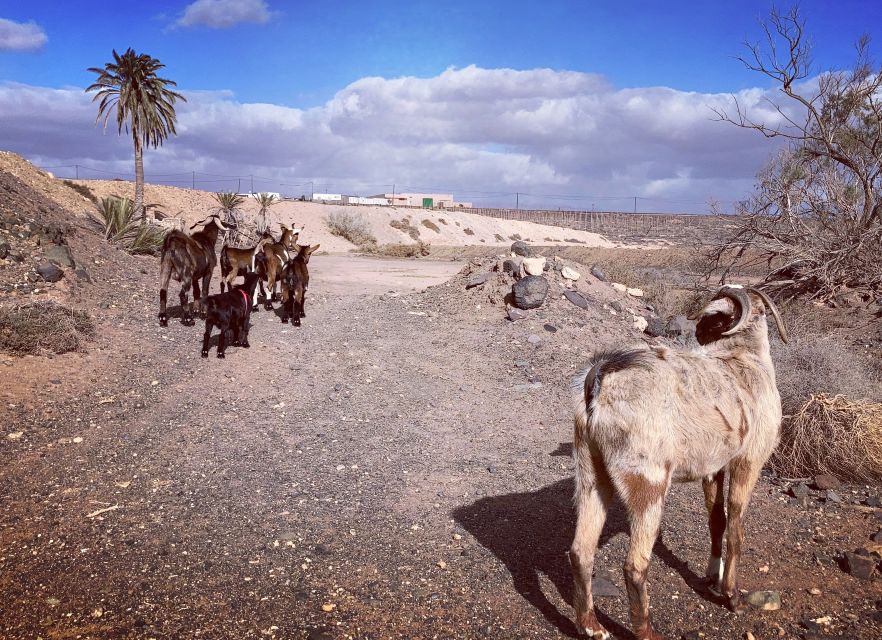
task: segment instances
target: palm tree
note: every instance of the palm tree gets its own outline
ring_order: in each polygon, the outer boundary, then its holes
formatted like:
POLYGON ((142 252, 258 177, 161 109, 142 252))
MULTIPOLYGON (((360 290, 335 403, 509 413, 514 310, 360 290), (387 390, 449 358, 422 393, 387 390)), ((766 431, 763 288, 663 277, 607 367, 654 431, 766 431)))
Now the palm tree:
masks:
POLYGON ((259 238, 269 226, 269 223, 267 219, 268 209, 279 202, 278 197, 273 194, 265 192, 260 192, 262 193, 255 194, 254 197, 260 207, 257 219, 257 232, 259 238))
POLYGON ((144 220, 143 192, 144 175, 143 168, 143 145, 158 147, 171 134, 175 134, 176 115, 174 107, 176 100, 186 101, 184 96, 170 89, 177 86, 175 82, 155 75, 157 71, 165 66, 158 60, 146 54, 138 54, 129 47, 121 56, 113 49, 114 62, 105 63, 104 68, 88 68, 98 75, 96 82, 87 88, 86 92, 97 92, 92 101, 100 100, 96 124, 103 116, 105 129, 115 105, 118 130, 121 136, 124 127, 132 135, 135 154, 135 191, 134 218, 144 220))
POLYGON ((242 221, 239 215, 240 206, 245 202, 245 197, 235 192, 218 192, 212 194, 218 205, 217 210, 222 214, 224 223, 228 226, 229 230, 225 232, 224 243, 229 245, 237 247, 241 241, 242 231, 242 221))

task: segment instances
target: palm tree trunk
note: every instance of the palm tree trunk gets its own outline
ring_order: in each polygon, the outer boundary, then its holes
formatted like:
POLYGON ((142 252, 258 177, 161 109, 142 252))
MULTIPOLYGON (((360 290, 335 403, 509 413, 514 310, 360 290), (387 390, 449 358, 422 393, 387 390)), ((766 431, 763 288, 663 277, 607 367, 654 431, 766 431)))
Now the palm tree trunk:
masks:
POLYGON ((142 143, 136 131, 133 136, 134 141, 135 159, 135 194, 133 218, 142 222, 146 222, 143 193, 144 189, 143 150, 142 143))

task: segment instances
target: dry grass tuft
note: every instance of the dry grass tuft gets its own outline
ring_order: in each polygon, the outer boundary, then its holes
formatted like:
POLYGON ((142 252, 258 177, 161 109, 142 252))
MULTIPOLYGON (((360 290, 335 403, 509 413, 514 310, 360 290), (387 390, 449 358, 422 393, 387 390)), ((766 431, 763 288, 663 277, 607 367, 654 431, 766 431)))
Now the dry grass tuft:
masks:
POLYGON ((470 236, 475 235, 474 231, 472 229, 468 228, 464 228, 463 231, 466 235, 470 236))
POLYGON ((420 236, 420 232, 418 228, 413 225, 409 217, 404 217, 400 220, 390 220, 390 226, 409 235, 413 240, 418 241, 420 236))
POLYGON ((362 245, 361 250, 365 253, 381 256, 402 258, 419 257, 424 257, 429 255, 431 251, 431 245, 423 241, 420 241, 414 244, 406 244, 396 243, 380 245, 374 244, 362 245))
POLYGON ((434 223, 428 219, 422 219, 422 225, 427 228, 437 233, 440 233, 440 228, 434 223))
POLYGON ((769 464, 781 474, 798 476, 828 473, 840 478, 858 481, 876 481, 882 479, 882 404, 866 400, 851 400, 842 395, 817 394, 811 397, 796 414, 784 422, 781 441, 769 464))
POLYGON ((84 311, 76 311, 53 302, 40 302, 4 308, 0 308, 0 351, 14 355, 37 355, 47 351, 56 354, 60 354, 72 351, 85 351, 85 345, 95 336, 95 323, 84 311))
POLYGON ((369 222, 361 215, 343 211, 329 213, 326 217, 326 220, 330 233, 337 236, 342 237, 357 246, 361 247, 365 245, 376 244, 376 238, 371 232, 369 222))

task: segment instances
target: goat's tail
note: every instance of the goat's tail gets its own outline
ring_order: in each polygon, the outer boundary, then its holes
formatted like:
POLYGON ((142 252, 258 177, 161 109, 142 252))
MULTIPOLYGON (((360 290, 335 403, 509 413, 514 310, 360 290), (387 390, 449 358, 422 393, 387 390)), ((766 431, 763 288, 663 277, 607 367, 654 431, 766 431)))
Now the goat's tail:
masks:
POLYGON ((580 372, 572 382, 571 389, 574 404, 577 429, 583 431, 588 428, 593 410, 593 403, 601 393, 603 378, 612 373, 635 367, 648 367, 647 356, 651 357, 649 352, 643 349, 629 349, 625 350, 600 351, 594 354, 587 368, 580 372))
POLYGON ((165 255, 169 250, 173 242, 175 242, 180 236, 184 236, 185 239, 187 235, 178 230, 174 229, 165 234, 163 242, 160 257, 161 261, 164 261, 165 255))

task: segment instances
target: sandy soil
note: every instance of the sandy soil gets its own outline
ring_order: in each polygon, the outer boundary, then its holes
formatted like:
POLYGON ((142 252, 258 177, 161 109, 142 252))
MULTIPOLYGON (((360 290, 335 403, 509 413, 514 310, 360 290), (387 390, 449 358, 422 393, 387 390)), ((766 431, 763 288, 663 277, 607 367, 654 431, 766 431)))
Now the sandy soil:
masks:
MULTIPOLYGON (((414 239, 406 233, 390 226, 390 222, 410 218, 411 224, 419 230, 419 239, 434 245, 447 246, 483 245, 488 246, 509 246, 516 235, 534 242, 610 247, 618 245, 597 234, 519 221, 505 221, 457 211, 445 211, 390 207, 332 205, 286 200, 272 207, 269 215, 274 231, 278 232, 277 223, 306 227, 300 241, 311 244, 321 243, 324 251, 335 253, 345 253, 355 248, 350 242, 329 233, 325 219, 328 214, 344 211, 364 217, 379 243, 413 243, 414 239), (423 220, 430 221, 438 230, 423 225, 423 220)), ((158 185, 145 185, 145 202, 158 205, 159 209, 169 216, 182 218, 188 224, 200 219, 215 209, 217 205, 209 192, 158 185)), ((86 180, 77 183, 88 187, 99 198, 111 195, 133 197, 133 185, 129 182, 86 180)), ((256 214, 259 208, 252 199, 242 206, 247 219, 256 214)))
MULTIPOLYGON (((156 260, 107 251, 96 257, 100 245, 84 222, 70 231, 70 245, 95 282, 74 280, 48 294, 92 312, 100 330, 88 354, 0 358, 0 638, 62 638, 573 638, 571 581, 565 556, 574 529, 569 380, 597 347, 643 341, 626 312, 612 315, 606 301, 640 309, 583 270, 577 288, 592 300, 584 311, 563 300, 557 282, 546 305, 515 324, 503 318, 502 275, 466 291, 464 273, 446 281, 454 263, 315 257, 303 327, 281 325, 277 311, 254 314, 250 349, 229 348, 226 360, 200 358, 201 328, 157 324, 156 260)), ((656 625, 667 638, 826 638, 878 639, 882 581, 861 581, 842 571, 841 554, 862 545, 882 526, 882 510, 862 504, 878 487, 844 486, 839 504, 812 494, 804 506, 787 496, 788 481, 767 476, 760 481, 747 514, 741 587, 781 591, 782 610, 734 616, 700 585, 709 545, 701 489, 694 485, 675 487, 668 502, 663 540, 656 545, 649 586, 656 625)), ((602 621, 618 638, 630 638, 621 568, 628 540, 626 519, 615 509, 604 531, 596 568, 610 595, 596 600, 602 621)), ((19 277, 21 264, 0 268, 0 277, 19 277)))

